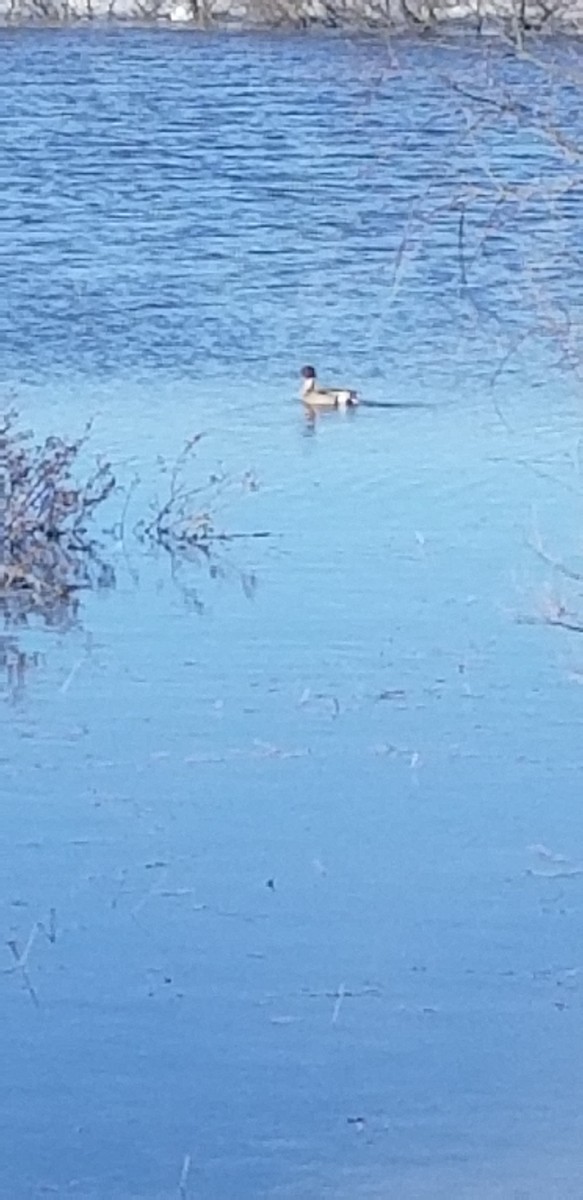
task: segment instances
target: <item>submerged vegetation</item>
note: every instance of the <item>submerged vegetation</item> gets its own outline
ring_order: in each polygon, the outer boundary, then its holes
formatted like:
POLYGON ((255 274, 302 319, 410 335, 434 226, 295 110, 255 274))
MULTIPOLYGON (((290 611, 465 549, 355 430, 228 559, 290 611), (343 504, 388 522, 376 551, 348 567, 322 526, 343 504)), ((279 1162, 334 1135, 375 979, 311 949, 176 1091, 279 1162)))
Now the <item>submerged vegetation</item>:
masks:
MULTIPOLYGON (((31 430, 22 428, 15 410, 0 416, 0 613, 5 627, 24 625, 36 617, 52 627, 65 627, 76 621, 82 591, 115 587, 116 578, 112 558, 115 545, 126 547, 126 527, 129 505, 139 479, 128 490, 118 485, 112 462, 106 458, 92 459, 89 452, 90 425, 77 439, 54 435, 39 441, 31 430), (107 503, 112 497, 120 499, 121 513, 106 525, 107 503)), ((237 534, 223 531, 217 524, 218 499, 235 483, 229 475, 215 472, 192 483, 189 472, 201 434, 190 439, 171 468, 161 462, 159 470, 170 478, 162 498, 150 502, 146 517, 139 520, 132 529, 133 540, 144 550, 162 550, 170 559, 173 578, 178 579, 182 592, 200 609, 202 605, 195 590, 179 580, 179 569, 194 563, 205 566, 213 579, 228 573, 220 554, 220 547, 238 537, 266 537, 264 532, 237 534)), ((256 582, 251 572, 238 572, 245 594, 250 595, 256 582)), ((237 483, 248 491, 256 490, 257 483, 249 472, 237 483)), ((13 667, 13 646, 9 658, 13 667)))

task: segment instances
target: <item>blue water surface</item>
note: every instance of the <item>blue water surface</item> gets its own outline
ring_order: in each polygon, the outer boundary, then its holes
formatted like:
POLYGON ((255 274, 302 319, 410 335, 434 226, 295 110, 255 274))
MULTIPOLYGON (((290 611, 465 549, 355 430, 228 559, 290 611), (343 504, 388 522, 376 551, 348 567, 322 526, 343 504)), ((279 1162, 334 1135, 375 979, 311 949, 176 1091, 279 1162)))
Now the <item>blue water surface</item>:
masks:
MULTIPOLYGON (((0 890, 2 1062, 0 1196, 5 1199, 211 1200, 437 1198, 564 1200, 580 1195, 582 849, 580 732, 583 660, 581 637, 555 623, 581 621, 580 395, 576 367, 580 212, 578 182, 556 139, 468 98, 495 68, 504 86, 540 107, 538 68, 493 44, 83 29, 4 31, 0 38, 0 380, 3 400, 41 433, 92 429, 88 455, 108 455, 131 499, 113 498, 107 549, 117 587, 84 596, 72 628, 35 623, 5 630, 1 752, 3 872, 0 890), (187 437, 204 432, 189 479, 222 470, 231 481, 216 503, 219 528, 248 535, 220 549, 214 568, 146 552, 132 531, 168 485, 169 470, 187 437), (373 406, 307 423, 294 396, 303 361, 359 389, 373 406)), ((553 113, 577 136, 578 115, 564 70, 553 113)))

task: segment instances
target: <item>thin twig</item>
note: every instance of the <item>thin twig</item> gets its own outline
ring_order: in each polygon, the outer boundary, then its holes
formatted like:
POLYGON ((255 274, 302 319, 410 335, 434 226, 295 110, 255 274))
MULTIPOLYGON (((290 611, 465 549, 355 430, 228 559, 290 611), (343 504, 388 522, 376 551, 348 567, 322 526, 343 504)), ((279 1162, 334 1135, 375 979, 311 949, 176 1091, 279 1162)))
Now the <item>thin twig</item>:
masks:
POLYGON ((190 1154, 185 1154, 180 1177, 178 1189, 179 1200, 187 1200, 187 1183, 190 1171, 191 1163, 191 1158, 190 1154))
POLYGON ((337 1023, 342 1005, 346 994, 346 985, 342 982, 338 988, 334 1006, 331 1018, 331 1024, 335 1025, 337 1023))

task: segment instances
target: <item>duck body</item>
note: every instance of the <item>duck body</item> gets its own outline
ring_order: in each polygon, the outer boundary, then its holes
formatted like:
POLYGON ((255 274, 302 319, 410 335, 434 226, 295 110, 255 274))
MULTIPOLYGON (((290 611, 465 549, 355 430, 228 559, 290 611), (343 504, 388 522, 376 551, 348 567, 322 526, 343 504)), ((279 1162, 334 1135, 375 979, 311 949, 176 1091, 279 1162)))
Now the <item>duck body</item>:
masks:
POLYGON ((358 394, 354 389, 323 387, 318 381, 314 367, 303 367, 301 373, 302 378, 301 399, 308 408, 329 409, 343 409, 358 406, 358 394))

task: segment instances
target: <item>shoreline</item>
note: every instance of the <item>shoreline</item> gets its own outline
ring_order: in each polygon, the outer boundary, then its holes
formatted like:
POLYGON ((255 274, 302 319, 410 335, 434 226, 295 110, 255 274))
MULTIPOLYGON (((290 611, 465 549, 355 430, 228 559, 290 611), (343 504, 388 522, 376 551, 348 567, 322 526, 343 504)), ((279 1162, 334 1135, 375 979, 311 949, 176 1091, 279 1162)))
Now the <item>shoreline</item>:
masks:
POLYGON ((450 33, 506 36, 518 45, 529 35, 583 35, 583 0, 414 0, 0 0, 0 29, 89 26, 144 27, 168 27, 206 32, 324 32, 346 34, 431 34, 450 33))

